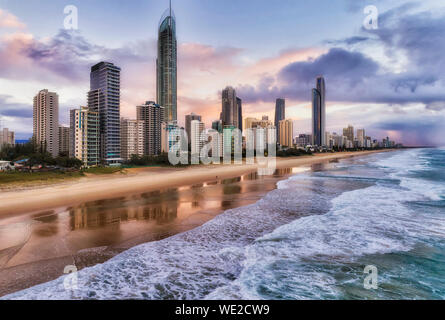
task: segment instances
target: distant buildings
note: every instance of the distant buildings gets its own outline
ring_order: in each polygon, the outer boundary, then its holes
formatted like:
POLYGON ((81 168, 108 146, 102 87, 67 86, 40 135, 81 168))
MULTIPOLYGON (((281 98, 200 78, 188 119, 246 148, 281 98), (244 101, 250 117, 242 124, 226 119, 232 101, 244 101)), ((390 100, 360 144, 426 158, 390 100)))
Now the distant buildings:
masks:
POLYGON ((100 135, 99 112, 91 110, 86 107, 81 107, 78 109, 72 109, 70 112, 70 138, 69 153, 70 157, 76 158, 82 161, 85 166, 95 166, 100 164, 100 135))
POLYGON ((361 148, 366 147, 366 143, 365 130, 363 129, 358 129, 357 132, 357 137, 358 147, 361 148))
POLYGON ((4 128, 0 130, 0 151, 4 145, 8 145, 13 146, 15 145, 15 134, 13 131, 9 131, 9 129, 8 128, 4 128))
POLYGON ((137 120, 144 122, 144 127, 143 131, 144 139, 144 155, 159 155, 161 152, 161 134, 162 124, 165 118, 165 108, 159 105, 152 101, 147 101, 146 103, 141 105, 137 106, 137 120))
POLYGON ((99 112, 100 136, 100 159, 107 164, 121 162, 120 127, 120 68, 109 62, 101 62, 91 67, 90 80, 90 91, 88 94, 88 108, 92 111, 99 112))
POLYGON ((275 113, 275 118, 274 120, 275 126, 277 130, 277 135, 279 141, 279 130, 278 132, 279 126, 279 121, 284 120, 285 118, 285 99, 279 98, 277 100, 276 98, 275 113))
POLYGON ((285 147, 293 147, 293 121, 289 119, 285 119, 287 120, 280 120, 278 125, 279 125, 279 141, 280 146, 285 147))
POLYGON ((245 123, 245 129, 260 128, 275 128, 273 125, 272 121, 268 120, 268 117, 263 115, 262 120, 261 120, 254 118, 248 117, 250 118, 246 118, 245 123))
POLYGON ((174 15, 170 6, 164 13, 160 21, 158 28, 158 47, 156 64, 157 68, 157 79, 156 83, 157 91, 157 103, 165 109, 165 122, 177 122, 177 51, 176 28, 176 23, 174 15))
POLYGON ((316 88, 312 89, 312 133, 313 145, 322 146, 326 146, 325 136, 326 116, 325 95, 326 93, 324 77, 320 76, 316 80, 316 88))
POLYGON ((33 106, 33 136, 37 144, 41 146, 54 157, 58 157, 59 153, 59 101, 57 93, 48 91, 47 89, 43 89, 34 97, 33 106))
POLYGON ((308 134, 299 134, 296 138, 295 144, 299 147, 305 148, 307 146, 312 144, 312 135, 308 134))
POLYGON ((125 160, 131 159, 132 155, 143 156, 144 154, 144 121, 137 120, 133 120, 122 118, 121 121, 121 157, 125 160))
POLYGON ((343 137, 344 135, 347 139, 348 140, 352 142, 353 140, 354 142, 354 127, 350 125, 348 125, 348 127, 343 129, 343 137))
POLYGON ((70 128, 68 127, 63 126, 59 126, 58 136, 59 144, 59 154, 63 154, 67 155, 69 154, 70 134, 70 128))
POLYGON ((190 144, 191 142, 191 122, 194 120, 202 121, 202 119, 201 115, 198 115, 192 112, 191 114, 185 116, 185 128, 187 135, 187 137, 190 144))

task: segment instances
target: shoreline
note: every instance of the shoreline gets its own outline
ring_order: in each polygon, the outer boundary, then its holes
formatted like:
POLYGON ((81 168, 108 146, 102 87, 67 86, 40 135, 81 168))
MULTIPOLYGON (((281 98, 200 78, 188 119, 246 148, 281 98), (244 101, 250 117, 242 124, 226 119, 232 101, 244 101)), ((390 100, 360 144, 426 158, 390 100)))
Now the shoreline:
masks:
MULTIPOLYGON (((104 200, 137 193, 149 192, 162 189, 185 186, 214 180, 232 178, 258 170, 258 164, 248 165, 222 165, 200 165, 195 167, 179 168, 170 168, 159 170, 149 170, 139 173, 120 176, 90 177, 74 181, 67 181, 62 183, 30 189, 8 191, 0 193, 0 217, 29 213, 74 205, 89 201, 104 200)), ((277 158, 276 169, 294 167, 332 160, 361 156, 374 153, 393 151, 389 150, 380 150, 352 152, 345 152, 330 154, 317 154, 313 156, 305 156, 285 158, 277 158)))
MULTIPOLYGON (((81 250, 73 254, 66 256, 61 256, 49 259, 44 259, 28 263, 16 265, 4 268, 0 268, 0 297, 12 293, 49 281, 54 280, 63 275, 63 268, 67 265, 75 265, 79 270, 105 262, 124 251, 139 244, 158 240, 172 236, 178 233, 185 232, 205 223, 226 210, 220 212, 198 221, 193 225, 183 226, 182 230, 177 230, 163 236, 154 234, 150 236, 135 239, 126 243, 101 247, 94 247, 81 250), (41 270, 45 270, 44 274, 41 270)), ((341 153, 317 156, 313 156, 277 159, 277 169, 292 168, 329 162, 333 160, 362 156, 383 151, 367 151, 359 153, 341 153)), ((246 166, 239 166, 230 170, 228 165, 225 170, 220 170, 210 169, 211 173, 198 175, 201 180, 197 182, 207 182, 201 179, 215 180, 215 172, 219 172, 218 179, 228 179, 253 172, 258 169, 256 165, 252 167, 246 166)), ((172 179, 163 183, 168 187, 181 187, 193 184, 182 184, 170 185, 177 180, 172 179)), ((101 179, 102 182, 109 180, 118 180, 123 179, 122 177, 101 179)), ((279 181, 285 179, 290 175, 286 174, 276 180, 279 181)), ((182 169, 175 172, 190 172, 186 169, 182 169)), ((188 179, 185 181, 197 183, 194 179, 188 179)), ((194 170, 203 170, 201 167, 194 170)), ((210 170, 205 167, 204 170, 210 170)), ((171 175, 175 173, 167 173, 171 175)))

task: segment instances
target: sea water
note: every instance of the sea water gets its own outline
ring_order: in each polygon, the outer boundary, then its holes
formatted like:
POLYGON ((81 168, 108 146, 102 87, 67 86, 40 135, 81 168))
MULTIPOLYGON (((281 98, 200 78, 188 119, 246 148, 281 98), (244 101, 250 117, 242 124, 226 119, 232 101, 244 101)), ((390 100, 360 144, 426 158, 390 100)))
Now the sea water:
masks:
POLYGON ((270 192, 255 204, 226 211, 198 228, 160 241, 146 243, 130 249, 106 262, 80 271, 70 278, 64 277, 3 297, 7 299, 441 299, 445 298, 445 149, 412 149, 345 160, 331 165, 325 170, 317 170, 295 175, 278 183, 277 189, 270 192), (373 266, 377 272, 375 286, 367 289, 365 284, 368 274, 364 272, 366 266, 373 266))

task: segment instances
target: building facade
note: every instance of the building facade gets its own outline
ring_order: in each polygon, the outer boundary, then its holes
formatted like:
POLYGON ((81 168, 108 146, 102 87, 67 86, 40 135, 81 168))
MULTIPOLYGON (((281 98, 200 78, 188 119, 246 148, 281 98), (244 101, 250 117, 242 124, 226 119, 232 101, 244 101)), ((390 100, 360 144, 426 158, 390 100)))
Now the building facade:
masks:
POLYGON ((4 145, 8 145, 13 146, 15 145, 15 134, 13 131, 9 131, 9 129, 8 128, 4 128, 0 130, 0 151, 4 145))
POLYGON ((326 117, 325 94, 326 96, 325 82, 323 77, 319 76, 316 80, 316 87, 312 91, 312 132, 313 140, 312 144, 319 146, 326 146, 326 136, 325 131, 326 121, 326 117))
POLYGON ((191 142, 191 122, 195 120, 202 121, 202 119, 201 115, 198 115, 192 112, 191 114, 185 116, 185 128, 187 135, 187 137, 190 144, 191 142))
POLYGON ((99 114, 97 111, 93 111, 86 107, 81 107, 78 109, 74 109, 70 111, 70 131, 69 153, 70 157, 74 157, 82 161, 85 166, 95 166, 100 164, 100 133, 99 114))
POLYGON ((280 120, 279 123, 279 142, 280 146, 285 147, 293 147, 293 121, 289 119, 284 119, 286 120, 280 120))
POLYGON ((144 121, 137 120, 133 120, 122 118, 121 121, 121 155, 122 159, 127 160, 131 159, 132 155, 143 156, 144 154, 144 121))
POLYGON ((343 129, 343 136, 345 136, 347 140, 351 141, 352 143, 354 140, 354 127, 352 125, 348 125, 348 127, 343 129))
POLYGON ((237 126, 242 132, 243 128, 243 124, 242 107, 242 99, 241 99, 238 97, 236 97, 237 111, 238 115, 237 116, 237 126))
POLYGON ((279 98, 277 100, 276 98, 275 115, 275 120, 274 122, 277 129, 277 133, 278 139, 279 141, 279 130, 278 132, 279 126, 279 121, 284 120, 285 118, 285 99, 279 98))
POLYGON ((59 154, 59 98, 56 92, 50 92, 46 89, 39 92, 34 98, 33 105, 33 137, 38 145, 43 146, 53 157, 57 157, 59 154))
POLYGON ((242 103, 241 99, 237 98, 235 89, 229 86, 222 91, 222 108, 221 117, 223 128, 226 126, 234 126, 235 128, 242 129, 242 124, 239 122, 242 121, 242 110, 239 109, 242 108, 242 103))
POLYGON ((161 106, 165 108, 165 122, 177 122, 177 51, 176 28, 176 21, 170 5, 170 8, 166 10, 161 18, 158 28, 158 48, 156 65, 157 63, 157 103, 161 106))
POLYGON ((70 128, 68 127, 63 126, 59 126, 59 139, 58 137, 59 143, 59 154, 63 154, 62 153, 66 155, 69 154, 70 134, 70 128))
POLYGON ((121 162, 120 127, 120 68, 109 62, 101 62, 91 67, 90 80, 90 90, 88 94, 88 108, 92 111, 99 113, 100 139, 100 159, 107 164, 121 162))
POLYGON ((365 147, 366 147, 366 141, 365 130, 363 129, 357 129, 357 133, 358 147, 362 148, 365 147))
POLYGON ((144 154, 152 156, 153 155, 159 155, 161 152, 161 136, 162 124, 165 120, 165 108, 159 105, 152 101, 147 101, 146 103, 141 105, 137 106, 137 121, 144 121, 144 127, 143 131, 144 139, 144 154))
POLYGON ((193 120, 191 123, 191 154, 194 155, 198 155, 199 157, 200 152, 206 141, 205 140, 201 135, 205 128, 204 123, 198 120, 193 120))

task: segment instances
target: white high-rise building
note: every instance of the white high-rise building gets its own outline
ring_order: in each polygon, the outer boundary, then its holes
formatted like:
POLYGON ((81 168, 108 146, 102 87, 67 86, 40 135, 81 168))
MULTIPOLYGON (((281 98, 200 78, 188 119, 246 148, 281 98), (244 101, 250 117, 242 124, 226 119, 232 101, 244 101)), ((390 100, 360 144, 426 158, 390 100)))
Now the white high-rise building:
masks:
POLYGON ((205 139, 200 135, 205 130, 204 123, 198 120, 195 120, 191 121, 191 137, 190 142, 191 140, 191 152, 192 156, 194 154, 199 155, 201 150, 205 143, 205 139))
POLYGON ((365 147, 365 130, 363 129, 357 129, 357 133, 358 147, 361 147, 359 148, 365 147))
POLYGON ((131 159, 132 155, 143 156, 144 154, 144 121, 138 120, 133 120, 122 118, 121 121, 121 157, 125 160, 131 159))
POLYGON ((48 91, 47 89, 43 89, 34 97, 33 106, 33 136, 37 144, 44 147, 53 157, 57 157, 59 154, 59 99, 57 93, 48 91))
POLYGON ((85 166, 97 166, 100 162, 100 142, 99 144, 100 137, 99 114, 97 111, 93 111, 86 107, 81 107, 78 109, 74 109, 70 111, 70 140, 69 151, 70 157, 76 158, 82 161, 85 166))

